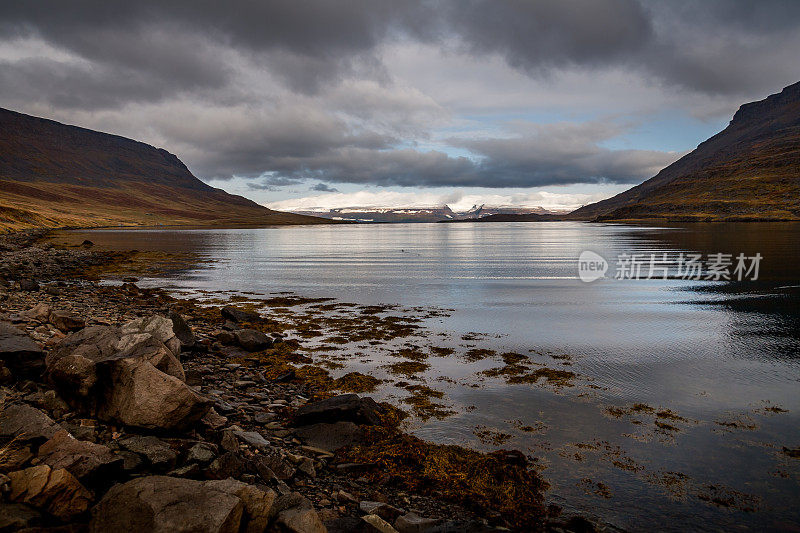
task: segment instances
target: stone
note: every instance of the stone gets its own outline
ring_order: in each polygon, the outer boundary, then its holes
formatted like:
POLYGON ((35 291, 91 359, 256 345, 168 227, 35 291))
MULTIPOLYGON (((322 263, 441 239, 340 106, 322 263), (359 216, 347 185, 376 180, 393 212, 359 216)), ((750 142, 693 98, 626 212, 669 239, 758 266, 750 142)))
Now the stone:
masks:
POLYGON ((60 430, 49 440, 38 449, 38 458, 40 462, 49 466, 55 470, 63 468, 67 470, 83 484, 91 487, 104 480, 113 479, 121 473, 124 460, 116 455, 106 446, 89 442, 77 440, 65 430, 60 430))
POLYGON ((216 336, 217 341, 223 345, 227 345, 226 346, 234 344, 236 341, 236 337, 232 332, 223 330, 219 332, 216 336))
POLYGON ((186 429, 206 415, 211 405, 209 401, 196 393, 178 378, 163 373, 148 362, 129 359, 121 359, 98 363, 98 380, 103 390, 98 401, 97 415, 100 419, 148 429, 186 429))
POLYGON ((216 453, 213 445, 201 442, 192 446, 189 450, 186 457, 186 462, 195 462, 205 464, 213 461, 216 456, 216 453))
POLYGON ((375 401, 368 397, 361 398, 355 394, 345 394, 301 406, 294 414, 294 424, 300 426, 324 422, 329 423, 339 421, 348 421, 356 423, 374 425, 380 424, 379 407, 375 401))
POLYGON ((360 501, 359 506, 360 510, 365 513, 371 515, 376 515, 389 522, 394 522, 402 513, 399 509, 386 503, 373 501, 360 501))
POLYGON ((40 322, 47 322, 50 316, 51 311, 51 307, 47 304, 42 302, 38 304, 32 308, 26 311, 19 313, 24 317, 36 320, 40 322))
POLYGON ((235 533, 239 531, 244 518, 247 520, 245 504, 236 493, 240 488, 227 485, 214 486, 205 482, 165 476, 150 476, 135 479, 111 488, 95 508, 90 525, 90 533, 104 533, 110 531, 144 531, 156 533, 180 532, 187 533, 235 533))
POLYGON ((9 473, 10 483, 9 499, 14 502, 28 504, 46 511, 54 516, 66 521, 87 511, 92 501, 92 494, 73 476, 65 469, 53 469, 47 465, 39 465, 23 470, 9 473))
POLYGON ((28 279, 23 279, 19 281, 20 285, 20 290, 32 292, 39 291, 40 287, 36 281, 28 279))
POLYGON ((137 334, 129 336, 123 336, 120 341, 119 346, 120 352, 113 357, 116 358, 128 358, 147 361, 158 369, 167 374, 175 377, 182 381, 185 381, 185 374, 181 364, 172 351, 167 346, 157 339, 147 334, 137 334), (142 339, 134 339, 140 335, 146 337, 142 339), (126 341, 134 341, 131 343, 126 343, 126 341))
POLYGON ((204 484, 212 490, 216 490, 228 494, 234 494, 239 497, 244 505, 245 515, 247 519, 246 526, 241 533, 263 533, 266 529, 271 518, 272 508, 276 498, 276 493, 270 489, 261 489, 254 486, 230 479, 215 481, 209 481, 204 484))
POLYGON ((363 431, 354 422, 338 422, 334 423, 319 423, 301 427, 294 430, 294 434, 309 445, 330 452, 334 452, 342 448, 353 444, 359 441, 363 438, 363 431))
POLYGON ((327 533, 327 530, 321 521, 318 515, 309 502, 304 502, 303 504, 282 511, 277 515, 276 522, 279 527, 284 528, 281 530, 293 533, 327 533))
POLYGON ((37 377, 41 374, 45 364, 45 356, 43 350, 24 332, 5 322, 0 322, 0 360, 15 374, 26 377, 37 377))
POLYGON ((250 446, 261 449, 262 448, 266 448, 270 446, 269 442, 259 433, 252 431, 232 431, 233 435, 240 441, 250 446))
POLYGON ((206 414, 202 417, 201 422, 211 430, 218 430, 226 426, 228 422, 227 418, 217 413, 213 407, 208 410, 206 414))
POLYGON ((44 521, 41 513, 33 507, 24 504, 6 503, 0 502, 0 532, 5 532, 18 531, 22 529, 41 525, 44 521))
POLYGON ((183 346, 193 346, 196 342, 196 338, 191 328, 183 317, 178 313, 173 311, 169 313, 169 317, 172 322, 173 332, 183 346))
POLYGON ((379 516, 373 514, 369 514, 362 517, 362 520, 371 527, 371 530, 380 533, 398 533, 397 530, 379 516))
POLYGON ((441 522, 440 520, 421 517, 414 513, 408 513, 396 519, 394 526, 399 533, 424 533, 435 527, 441 522))
POLYGON ((273 346, 272 338, 259 331, 254 329, 240 329, 234 331, 237 343, 244 349, 250 352, 253 352, 267 349, 273 346))
POLYGON ((239 323, 240 322, 255 322, 259 321, 261 317, 257 313, 243 310, 233 306, 225 306, 220 311, 223 318, 239 323))
POLYGON ((61 331, 65 333, 77 331, 85 327, 85 320, 63 311, 52 311, 49 316, 49 319, 52 324, 61 331))
POLYGON ((0 439, 17 439, 23 442, 29 442, 42 443, 50 439, 62 428, 43 412, 26 404, 5 405, 0 412, 0 439))
POLYGON ((177 455, 166 442, 153 436, 144 436, 136 435, 118 441, 119 446, 124 449, 138 454, 146 458, 149 464, 158 469, 166 470, 174 466, 177 459, 177 455))
POLYGON ((226 452, 214 460, 209 466, 207 472, 207 476, 212 479, 240 478, 248 470, 247 465, 243 459, 236 452, 226 452))
POLYGON ((261 450, 261 453, 253 459, 254 465, 257 471, 261 472, 261 469, 265 467, 273 473, 276 478, 283 480, 291 479, 297 470, 285 460, 280 452, 271 448, 261 450))
POLYGON ((152 315, 152 316, 135 319, 123 324, 121 331, 123 335, 147 333, 163 343, 176 336, 173 330, 173 322, 169 319, 159 315, 152 315))

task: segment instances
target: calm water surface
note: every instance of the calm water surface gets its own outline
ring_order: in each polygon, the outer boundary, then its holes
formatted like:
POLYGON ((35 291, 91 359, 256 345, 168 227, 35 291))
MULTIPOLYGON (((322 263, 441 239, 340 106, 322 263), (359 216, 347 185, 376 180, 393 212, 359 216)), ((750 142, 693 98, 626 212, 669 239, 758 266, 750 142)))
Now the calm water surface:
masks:
MULTIPOLYGON (((457 442, 488 450, 496 446, 476 438, 475 427, 489 427, 513 436, 501 446, 518 448, 538 458, 552 487, 550 498, 557 503, 599 517, 626 529, 723 530, 733 525, 755 530, 800 528, 800 459, 789 458, 782 447, 800 448, 800 226, 795 224, 712 224, 657 228, 566 223, 426 224, 290 227, 255 229, 93 231, 88 237, 100 246, 196 252, 211 261, 178 272, 168 279, 142 281, 183 290, 219 290, 263 293, 293 291, 302 296, 324 296, 361 304, 383 303, 453 309, 448 317, 428 320, 430 335, 442 334, 457 350, 476 345, 460 338, 472 332, 483 334, 480 346, 506 351, 570 354, 571 370, 592 381, 560 391, 533 385, 508 385, 501 381, 471 379, 477 370, 498 364, 467 365, 455 358, 435 358, 429 378, 446 375, 455 382, 429 382, 445 391, 456 416, 412 424, 416 434, 440 442, 457 442), (674 280, 601 280, 588 284, 577 279, 577 256, 588 248, 613 261, 619 253, 718 252, 763 256, 759 282, 742 283, 674 280), (628 407, 636 403, 673 411, 687 420, 672 423, 678 430, 658 431, 653 415, 610 417, 608 406, 628 407), (533 426, 535 431, 519 431, 519 425, 533 426)), ((366 363, 355 360, 346 370, 374 370, 366 363)), ((379 393, 394 399, 394 390, 379 393)))

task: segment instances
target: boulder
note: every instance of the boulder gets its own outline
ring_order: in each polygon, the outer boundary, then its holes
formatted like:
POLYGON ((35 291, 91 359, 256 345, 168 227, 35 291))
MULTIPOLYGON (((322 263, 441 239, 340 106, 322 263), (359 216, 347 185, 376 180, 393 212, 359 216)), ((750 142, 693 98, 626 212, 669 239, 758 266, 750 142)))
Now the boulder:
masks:
POLYGON ((173 332, 183 346, 194 346, 196 342, 196 338, 190 327, 184 318, 179 313, 171 311, 169 317, 172 322, 173 332))
POLYGON ((177 455, 167 443, 153 436, 143 436, 137 435, 118 441, 118 445, 125 450, 136 453, 146 458, 150 465, 158 469, 165 470, 174 467, 177 459, 177 455))
POLYGON ((42 514, 34 508, 24 504, 6 503, 0 502, 0 532, 5 532, 18 531, 22 529, 41 525, 43 521, 42 514))
POLYGON ((94 509, 90 527, 90 532, 101 533, 109 531, 144 531, 158 533, 179 532, 192 533, 228 533, 264 531, 275 497, 271 490, 263 490, 233 480, 211 481, 206 482, 163 476, 150 476, 136 479, 113 487, 94 509))
POLYGON ((223 318, 239 323, 240 322, 255 322, 259 321, 261 317, 255 312, 248 311, 232 306, 226 306, 221 309, 220 312, 223 318))
POLYGON ((38 449, 38 458, 40 462, 49 466, 55 470, 65 468, 83 484, 91 486, 107 479, 113 479, 122 472, 123 458, 115 455, 108 447, 90 442, 77 440, 65 430, 60 430, 49 440, 38 449))
POLYGON ((362 517, 363 521, 370 526, 370 531, 381 533, 398 533, 397 530, 379 516, 373 514, 369 514, 362 517))
POLYGON ((243 349, 252 352, 268 349, 273 346, 273 342, 272 338, 257 330, 253 329, 241 329, 233 331, 237 342, 243 349))
POLYGON ((39 291, 40 287, 36 281, 28 279, 23 279, 19 281, 20 285, 20 290, 24 291, 28 291, 32 292, 39 291))
POLYGON ((414 513, 410 512, 398 518, 394 525, 396 530, 400 533, 424 533, 434 528, 442 522, 440 520, 421 517, 414 513))
POLYGON ((282 510, 277 514, 276 523, 280 530, 293 533, 327 533, 327 530, 309 501, 303 498, 298 505, 282 510))
POLYGON ((23 442, 32 442, 40 444, 50 439, 62 428, 43 412, 26 404, 12 404, 4 406, 0 413, 0 439, 17 439, 23 442))
POLYGON ((129 335, 148 334, 157 340, 165 344, 172 352, 176 357, 180 352, 180 343, 173 330, 173 321, 160 315, 153 315, 148 317, 144 317, 127 322, 121 328, 123 336, 129 335))
POLYGON ((27 377, 36 377, 41 374, 45 364, 45 355, 41 348, 24 332, 5 322, 0 322, 0 359, 13 373, 27 377))
POLYGON ((340 421, 348 421, 359 424, 379 425, 381 421, 379 414, 380 408, 372 398, 367 397, 361 398, 355 394, 344 394, 302 406, 294 413, 294 423, 299 426, 324 422, 328 423, 340 421))
POLYGON ((40 322, 45 322, 49 319, 51 311, 51 307, 47 304, 42 302, 38 304, 32 308, 26 311, 20 313, 23 317, 32 319, 36 320, 40 322))
POLYGON ((343 447, 351 445, 359 441, 363 438, 363 432, 359 426, 352 422, 337 422, 333 423, 318 423, 300 427, 294 430, 294 434, 308 445, 317 448, 331 452, 336 451, 343 447))
POLYGON ((165 344, 153 337, 147 334, 134 334, 136 335, 123 336, 120 340, 118 344, 120 351, 113 358, 129 358, 137 360, 141 360, 149 362, 158 369, 167 374, 175 377, 182 381, 185 381, 185 374, 182 366, 174 354, 165 344), (145 338, 136 338, 141 335, 145 338))
POLYGON ((100 395, 98 399, 96 413, 100 419, 148 429, 185 429, 206 415, 212 403, 196 393, 178 378, 165 374, 147 361, 125 358, 97 363, 97 372, 100 395))
POLYGON ((52 311, 49 316, 49 320, 56 328, 65 333, 77 331, 85 327, 85 320, 63 311, 52 311))
POLYGON ((73 476, 65 469, 53 469, 47 465, 38 465, 27 469, 9 473, 10 485, 9 499, 14 502, 28 504, 46 511, 54 516, 67 521, 87 511, 92 501, 92 494, 73 476))

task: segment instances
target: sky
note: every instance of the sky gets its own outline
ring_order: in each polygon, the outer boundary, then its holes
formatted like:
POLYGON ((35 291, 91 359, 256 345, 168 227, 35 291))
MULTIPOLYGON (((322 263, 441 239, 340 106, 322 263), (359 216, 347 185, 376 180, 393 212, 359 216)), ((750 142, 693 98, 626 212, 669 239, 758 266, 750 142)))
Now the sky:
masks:
POLYGON ((150 1, 33 1, 0 3, 0 107, 134 138, 174 152, 203 181, 272 207, 289 210, 361 206, 394 207, 449 204, 458 210, 479 204, 569 209, 616 194, 650 177, 725 127, 740 104, 763 98, 800 79, 800 1, 673 0, 460 0, 150 1))

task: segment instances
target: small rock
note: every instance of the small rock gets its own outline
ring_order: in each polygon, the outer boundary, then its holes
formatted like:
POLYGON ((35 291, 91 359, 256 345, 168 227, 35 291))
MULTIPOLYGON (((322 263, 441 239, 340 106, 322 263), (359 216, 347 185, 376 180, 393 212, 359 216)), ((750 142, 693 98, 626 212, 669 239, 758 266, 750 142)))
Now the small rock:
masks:
POLYGON ((65 333, 77 331, 85 327, 85 321, 81 319, 63 311, 51 311, 49 318, 50 322, 60 330, 65 333))
POLYGON ((65 469, 52 470, 50 466, 44 465, 39 465, 27 469, 9 473, 10 487, 9 499, 14 502, 27 504, 44 509, 51 514, 63 520, 68 520, 87 511, 92 501, 92 494, 80 484, 80 482, 65 469))
POLYGON ((0 414, 0 438, 9 439, 15 438, 23 442, 33 441, 41 443, 50 439, 62 428, 43 412, 26 404, 12 404, 4 407, 0 414))
POLYGON ((223 318, 236 322, 256 322, 260 320, 260 316, 256 313, 243 310, 233 306, 226 306, 221 309, 220 312, 223 318))
POLYGON ((187 346, 193 346, 196 342, 195 336, 191 328, 183 317, 178 313, 173 311, 169 313, 169 317, 172 322, 172 327, 174 335, 178 338, 182 345, 187 346))
POLYGON ((272 347, 273 342, 271 338, 259 331, 254 329, 240 329, 235 331, 234 332, 237 343, 244 349, 250 352, 260 351, 272 347))
POLYGON ((207 443, 201 443, 194 444, 188 451, 186 459, 189 462, 195 462, 203 464, 209 463, 215 458, 216 454, 213 446, 207 443))
POLYGON ((394 522, 402 513, 400 510, 386 503, 373 501, 363 501, 358 504, 361 511, 367 514, 376 515, 389 522, 394 522))
POLYGON ((388 523, 380 517, 373 514, 362 516, 362 520, 370 526, 371 526, 372 530, 381 533, 398 533, 398 531, 388 523))
POLYGON ((285 531, 293 533, 327 533, 327 530, 309 501, 301 497, 301 501, 298 505, 280 511, 277 516, 276 523, 285 531))
POLYGON ((20 285, 20 290, 32 292, 39 291, 40 287, 36 281, 28 279, 23 279, 19 281, 20 285))
POLYGON ((157 469, 166 470, 173 467, 177 459, 177 455, 167 443, 153 436, 143 436, 137 435, 118 441, 119 446, 127 450, 138 454, 144 456, 151 465, 157 469))
POLYGON ((49 319, 51 311, 51 307, 45 303, 42 302, 30 309, 21 313, 20 313, 23 317, 30 318, 36 320, 40 322, 45 322, 49 319))
POLYGON ((400 533, 423 533, 439 524, 440 520, 421 517, 414 513, 407 513, 397 519, 394 525, 396 530, 400 533))

